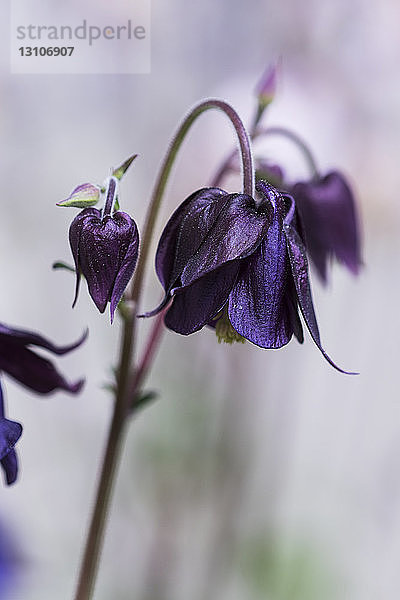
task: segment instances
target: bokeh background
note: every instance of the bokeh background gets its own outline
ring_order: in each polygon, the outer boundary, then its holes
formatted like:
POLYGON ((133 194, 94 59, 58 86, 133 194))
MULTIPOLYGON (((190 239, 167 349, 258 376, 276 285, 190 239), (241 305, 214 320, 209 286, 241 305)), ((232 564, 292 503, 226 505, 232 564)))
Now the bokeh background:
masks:
MULTIPOLYGON (((111 398, 105 388, 117 355, 119 324, 110 327, 107 316, 98 315, 83 288, 78 305, 72 312, 73 276, 50 270, 54 259, 70 260, 67 233, 74 211, 54 207, 75 186, 86 181, 101 182, 110 170, 134 152, 141 154, 122 184, 122 202, 141 227, 156 173, 171 136, 183 115, 201 98, 215 96, 229 100, 247 122, 254 108, 254 87, 265 67, 280 58, 282 66, 277 98, 269 112, 267 123, 291 127, 309 141, 322 172, 336 166, 347 174, 356 191, 363 220, 365 266, 358 280, 336 267, 327 290, 314 281, 314 293, 323 340, 328 351, 343 366, 360 371, 358 378, 341 375, 330 368, 308 338, 302 347, 293 341, 281 351, 263 351, 251 346, 219 347, 212 332, 204 331, 184 339, 167 332, 147 387, 159 391, 159 399, 131 424, 115 493, 95 597, 99 600, 259 599, 284 600, 398 599, 400 592, 400 408, 398 388, 400 320, 398 167, 400 130, 399 41, 400 4, 395 0, 216 1, 152 0, 152 67, 150 75, 10 75, 8 62, 9 2, 1 4, 0 105, 1 156, 0 305, 2 321, 39 330, 61 343, 73 341, 88 324, 91 336, 83 348, 59 363, 71 379, 86 374, 87 384, 79 398, 58 394, 43 400, 6 380, 8 414, 25 425, 18 448, 22 470, 17 485, 0 489, 0 519, 13 540, 14 582, 8 593, 0 587, 1 599, 28 600, 71 598, 111 409, 111 398)), ((198 120, 179 157, 158 223, 159 232, 172 210, 187 194, 206 184, 233 143, 232 131, 220 115, 208 113, 198 120)), ((293 179, 307 177, 305 162, 288 143, 272 139, 260 149, 282 164, 293 179)), ((153 307, 161 295, 152 267, 146 280, 145 308, 153 307)), ((110 2, 99 2, 99 11, 113 11, 110 2)), ((239 183, 233 179, 226 183, 234 190, 239 183)), ((71 11, 82 11, 71 1, 71 11)))

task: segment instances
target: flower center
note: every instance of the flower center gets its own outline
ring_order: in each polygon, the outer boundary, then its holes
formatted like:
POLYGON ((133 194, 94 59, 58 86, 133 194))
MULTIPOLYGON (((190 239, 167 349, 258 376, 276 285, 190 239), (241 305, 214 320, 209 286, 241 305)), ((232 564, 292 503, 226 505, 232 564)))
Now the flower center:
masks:
POLYGON ((216 324, 215 329, 218 340, 218 343, 226 343, 231 344, 235 342, 241 343, 245 343, 245 338, 243 337, 233 328, 228 316, 227 305, 215 316, 216 324))

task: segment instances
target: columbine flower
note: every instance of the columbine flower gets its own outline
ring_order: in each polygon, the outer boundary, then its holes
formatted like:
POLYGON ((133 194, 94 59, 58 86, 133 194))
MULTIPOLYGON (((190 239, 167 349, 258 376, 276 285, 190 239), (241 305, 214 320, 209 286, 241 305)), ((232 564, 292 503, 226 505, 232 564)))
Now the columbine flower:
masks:
POLYGON ((157 313, 172 299, 172 303, 165 317, 165 326, 187 336, 208 324, 215 326, 217 335, 227 341, 244 338, 263 348, 279 348, 288 343, 293 335, 302 343, 303 333, 299 315, 299 308, 315 343, 331 365, 341 371, 326 354, 322 347, 312 300, 305 247, 297 230, 294 201, 290 196, 282 194, 266 182, 259 182, 256 187, 262 199, 258 206, 251 197, 243 194, 230 194, 218 188, 206 188, 193 193, 174 213, 167 224, 160 239, 156 257, 156 271, 165 291, 164 300, 158 308, 147 316, 157 313))
POLYGON ((22 433, 22 428, 21 424, 10 420, 5 417, 4 408, 3 392, 0 382, 0 465, 4 472, 5 478, 8 485, 14 483, 17 477, 18 467, 17 456, 14 447, 22 433))
POLYGON ((304 229, 305 239, 307 250, 322 280, 326 283, 327 277, 327 266, 329 261, 334 258, 347 267, 353 274, 357 274, 361 265, 360 238, 356 206, 352 192, 344 177, 339 173, 334 171, 321 178, 295 184, 291 190, 296 202, 304 229))
POLYGON ((69 238, 76 269, 76 292, 73 307, 77 300, 82 273, 87 281, 89 293, 100 312, 104 312, 109 301, 112 322, 115 310, 129 281, 133 274, 136 264, 138 255, 139 239, 138 231, 135 223, 129 215, 120 211, 114 211, 114 206, 117 196, 117 178, 113 176, 107 180, 105 205, 102 212, 94 208, 87 208, 80 212, 70 225, 69 238))

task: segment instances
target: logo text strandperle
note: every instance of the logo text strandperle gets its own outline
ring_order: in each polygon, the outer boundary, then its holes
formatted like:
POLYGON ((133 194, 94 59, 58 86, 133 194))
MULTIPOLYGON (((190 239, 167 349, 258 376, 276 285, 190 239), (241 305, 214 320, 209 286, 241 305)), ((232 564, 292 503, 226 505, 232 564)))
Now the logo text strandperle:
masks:
POLYGON ((88 25, 87 20, 85 18, 82 23, 75 27, 68 25, 58 26, 50 25, 21 25, 16 28, 17 36, 17 40, 87 40, 90 46, 97 40, 101 39, 112 40, 129 39, 138 40, 142 40, 146 38, 146 30, 144 26, 140 25, 133 26, 131 20, 128 20, 126 25, 118 25, 114 26, 108 25, 101 27, 97 25, 88 25))

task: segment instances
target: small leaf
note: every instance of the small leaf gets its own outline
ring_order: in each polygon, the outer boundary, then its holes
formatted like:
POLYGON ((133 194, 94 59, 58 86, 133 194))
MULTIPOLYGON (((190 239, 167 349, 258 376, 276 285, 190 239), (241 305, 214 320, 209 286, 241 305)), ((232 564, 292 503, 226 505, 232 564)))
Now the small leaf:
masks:
POLYGON ((137 396, 136 395, 133 401, 131 407, 133 411, 134 410, 142 409, 157 398, 159 394, 155 390, 151 391, 145 391, 139 392, 137 396))
POLYGON ((133 161, 137 158, 138 154, 134 154, 129 158, 119 167, 114 170, 113 169, 112 176, 113 176, 120 180, 128 169, 133 161))
POLYGON ((57 270, 65 270, 75 273, 75 268, 68 264, 62 261, 56 261, 58 262, 54 262, 52 266, 52 269, 57 270))

